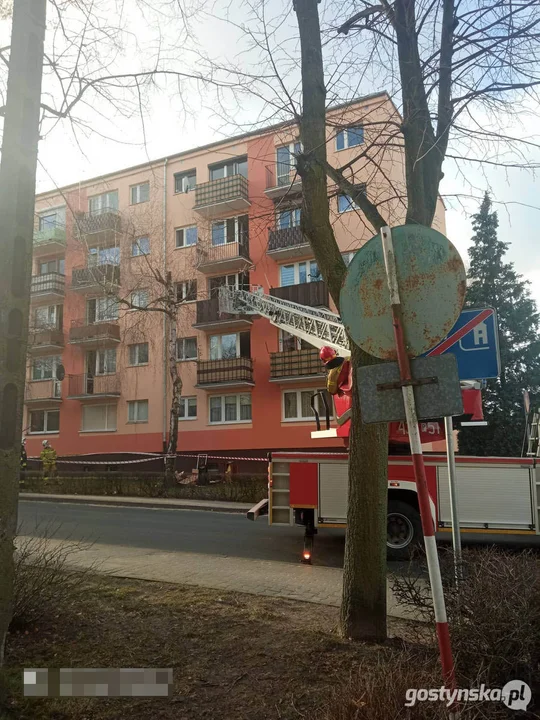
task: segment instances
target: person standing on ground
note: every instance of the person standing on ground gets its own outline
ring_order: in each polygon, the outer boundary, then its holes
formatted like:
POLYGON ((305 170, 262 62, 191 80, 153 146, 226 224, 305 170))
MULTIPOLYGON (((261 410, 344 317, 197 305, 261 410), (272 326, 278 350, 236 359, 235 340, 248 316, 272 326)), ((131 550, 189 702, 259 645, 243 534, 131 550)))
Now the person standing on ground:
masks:
POLYGON ((57 454, 53 447, 50 444, 48 440, 43 440, 43 449, 40 455, 40 459, 42 463, 43 479, 46 481, 51 478, 56 476, 56 466, 57 454))
POLYGON ((20 466, 21 474, 25 472, 27 468, 27 459, 26 442, 25 438, 23 438, 21 443, 20 466))

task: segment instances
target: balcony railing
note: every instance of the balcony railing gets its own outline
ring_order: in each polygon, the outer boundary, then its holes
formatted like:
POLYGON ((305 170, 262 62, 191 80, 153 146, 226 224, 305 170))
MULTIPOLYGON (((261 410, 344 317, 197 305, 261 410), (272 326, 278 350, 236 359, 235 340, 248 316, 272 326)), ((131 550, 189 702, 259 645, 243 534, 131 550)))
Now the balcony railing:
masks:
POLYGON ((79 375, 70 375, 68 379, 68 397, 73 398, 83 398, 89 396, 111 396, 115 397, 120 395, 120 381, 118 375, 114 374, 98 375, 83 374, 79 375))
POLYGON ((269 231, 268 253, 270 253, 281 258, 292 257, 309 251, 309 243, 307 239, 303 234, 299 226, 294 227, 284 228, 269 231))
POLYGON ((52 326, 50 327, 34 327, 29 328, 28 344, 30 352, 36 352, 45 347, 56 348, 62 348, 64 345, 64 335, 62 329, 52 326))
POLYGON ((198 245, 197 250, 196 261, 198 269, 204 272, 213 272, 218 270, 229 271, 237 270, 243 268, 247 263, 251 263, 249 256, 249 242, 247 236, 236 242, 226 243, 218 245, 213 245, 209 243, 206 245, 198 245))
POLYGON ((76 237, 83 238, 87 236, 104 235, 121 232, 122 226, 122 218, 120 212, 115 208, 104 208, 98 212, 76 214, 74 224, 76 237))
POLYGON ((55 379, 48 379, 50 380, 32 381, 27 382, 25 388, 25 402, 27 403, 51 401, 57 402, 61 400, 61 383, 55 379))
POLYGON ((79 290, 90 289, 99 286, 111 287, 112 286, 118 286, 120 282, 120 269, 119 265, 111 264, 101 264, 93 267, 81 266, 73 268, 71 285, 73 290, 79 290))
POLYGON ((308 377, 320 378, 325 375, 320 358, 318 349, 314 349, 280 352, 270 354, 270 375, 272 379, 308 377))
POLYGON ((65 247, 66 243, 66 231, 64 226, 57 225, 39 230, 35 230, 33 234, 33 244, 34 250, 41 249, 52 245, 60 247, 65 247))
POLYGON ((77 319, 72 321, 69 333, 69 342, 72 344, 97 344, 116 343, 120 341, 120 328, 116 320, 107 320, 90 322, 86 319, 77 319))
POLYGON ((248 180, 242 175, 233 175, 231 176, 217 179, 204 183, 195 185, 195 200, 194 209, 207 217, 217 217, 225 211, 244 210, 250 206, 248 195, 248 180))
POLYGON ((63 296, 65 291, 65 275, 55 272, 32 276, 31 283, 31 295, 34 296, 48 295, 50 294, 63 296))
POLYGON ((301 191, 302 186, 301 179, 297 172, 296 167, 292 166, 289 168, 273 164, 266 167, 266 188, 265 192, 267 196, 273 199, 277 199, 282 197, 286 194, 293 194, 298 195, 301 191))
POLYGON ((219 297, 217 296, 208 299, 198 301, 196 309, 196 326, 212 326, 220 324, 233 324, 252 323, 252 318, 248 315, 242 315, 220 312, 219 305, 219 297))
POLYGON ((329 307, 329 293, 326 284, 322 281, 305 283, 270 289, 270 295, 278 298, 313 307, 329 307))
POLYGON ((253 360, 250 358, 233 358, 229 359, 202 361, 197 361, 197 386, 203 386, 253 384, 253 360))

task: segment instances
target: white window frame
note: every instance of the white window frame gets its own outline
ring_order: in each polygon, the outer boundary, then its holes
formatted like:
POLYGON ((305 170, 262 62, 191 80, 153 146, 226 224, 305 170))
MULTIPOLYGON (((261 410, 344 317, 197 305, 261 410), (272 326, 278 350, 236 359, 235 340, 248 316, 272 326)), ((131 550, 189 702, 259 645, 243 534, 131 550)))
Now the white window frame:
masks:
POLYGON ((198 359, 198 347, 197 336, 187 336, 185 337, 177 338, 176 343, 176 358, 177 362, 188 362, 193 361, 198 359), (179 357, 178 347, 180 342, 182 345, 183 354, 185 354, 186 340, 195 340, 196 346, 196 353, 194 357, 179 357))
POLYGON ((352 198, 344 193, 339 193, 337 196, 337 206, 338 214, 344 214, 353 211, 361 209, 352 198), (341 197, 346 197, 349 201, 348 207, 343 210, 340 210, 339 202, 341 197))
MULTIPOLYGON (((62 363, 61 355, 51 355, 49 356, 42 356, 34 357, 31 364, 31 382, 41 382, 53 380, 55 379, 56 368, 62 363), (35 367, 44 367, 40 364, 44 361, 50 362, 51 372, 51 377, 34 377, 34 371, 35 367)), ((43 370, 41 370, 41 375, 43 375, 43 370)))
POLYGON ((304 284, 300 282, 300 265, 306 265, 306 278, 305 283, 314 282, 319 282, 322 277, 319 268, 319 276, 317 279, 311 278, 311 263, 315 263, 319 267, 314 258, 309 260, 301 261, 290 263, 282 263, 279 267, 279 277, 280 287, 289 287, 293 285, 304 284), (292 266, 294 269, 294 284, 285 286, 281 285, 281 277, 282 268, 292 266))
MULTIPOLYGON (((244 155, 219 163, 212 164, 208 167, 209 181, 214 181, 211 179, 212 171, 223 166, 224 170, 224 177, 232 177, 239 174, 238 169, 239 164, 246 162, 246 166, 249 161, 248 157, 244 155), (228 167, 232 165, 232 171, 230 172, 228 171, 228 167)), ((214 180, 220 179, 222 178, 214 178, 214 180)), ((247 180, 247 174, 246 177, 247 180)))
POLYGON ((150 184, 148 180, 144 182, 140 183, 130 186, 130 205, 134 205, 143 203, 149 201, 150 197, 150 184), (145 199, 141 199, 141 195, 143 194, 143 188, 147 188, 147 196, 145 199))
POLYGON ((113 190, 95 195, 88 198, 88 211, 90 215, 98 215, 110 210, 118 210, 119 205, 118 202, 118 190, 113 190), (114 197, 115 197, 115 204, 104 204, 114 197), (96 206, 93 210, 91 205, 95 203, 97 207, 96 206))
POLYGON ((116 432, 118 427, 117 406, 115 403, 104 403, 99 405, 89 404, 83 405, 81 415, 81 433, 93 433, 112 432, 116 432), (101 407, 106 407, 105 418, 105 423, 107 427, 99 429, 92 429, 90 430, 84 429, 84 414, 86 408, 92 408, 101 407), (110 408, 114 408, 115 424, 115 428, 109 427, 109 412, 110 408))
POLYGON ((93 368, 87 368, 87 372, 91 373, 95 376, 99 376, 112 375, 116 374, 117 368, 117 354, 115 346, 114 348, 97 348, 95 351, 95 364, 93 368), (104 368, 104 372, 100 372, 100 360, 103 360, 102 364, 104 368), (107 359, 115 357, 113 361, 107 359), (108 369, 110 365, 111 369, 108 369))
POLYGON ((212 222, 210 230, 210 240, 212 247, 220 247, 240 242, 239 225, 239 218, 245 216, 246 213, 221 220, 217 220, 212 222), (222 243, 214 244, 213 237, 213 228, 217 225, 223 225, 224 229, 224 242, 222 243), (234 239, 229 239, 227 232, 228 225, 228 221, 234 219, 234 239))
MULTIPOLYGON (((300 338, 289 333, 295 342, 295 350, 301 350, 307 348, 302 348, 302 342, 306 343, 310 346, 306 349, 311 349, 311 348, 315 349, 315 346, 311 346, 308 342, 300 338)), ((285 340, 284 335, 285 331, 280 328, 278 332, 279 344, 279 351, 282 352, 289 352, 284 349, 284 342, 285 340)))
POLYGON ((196 178, 196 169, 191 169, 186 171, 182 171, 174 174, 174 190, 175 194, 186 193, 190 192, 195 189, 197 183, 196 178), (194 184, 192 187, 188 186, 186 187, 187 183, 186 182, 191 175, 195 176, 194 177, 194 184), (177 176, 182 176, 182 186, 180 190, 177 189, 177 176))
MULTIPOLYGON (((208 354, 209 360, 223 360, 223 337, 236 336, 236 353, 235 358, 240 358, 240 332, 231 332, 229 333, 223 333, 209 336, 208 343, 208 354), (217 357, 212 357, 212 338, 218 338, 218 353, 217 357)), ((224 358, 227 359, 234 359, 232 358, 224 358)))
POLYGON ((197 225, 189 225, 191 226, 186 226, 175 228, 175 248, 180 249, 197 246, 198 242, 198 229, 197 225), (195 242, 186 244, 186 232, 193 229, 195 230, 195 242), (179 244, 179 235, 181 232, 182 244, 179 244))
POLYGON ((41 409, 29 410, 28 419, 28 434, 30 435, 59 434, 60 430, 60 411, 57 409, 43 409, 39 408, 41 409), (37 431, 31 431, 31 415, 36 412, 44 412, 44 429, 37 431), (58 414, 58 430, 50 430, 46 429, 48 424, 48 416, 53 413, 58 414))
POLYGON ((341 128, 336 134, 335 139, 335 146, 336 152, 340 152, 351 148, 358 147, 365 144, 365 131, 363 125, 353 125, 341 128), (357 131, 355 130, 362 129, 362 142, 354 144, 349 144, 349 130, 357 131), (343 148, 338 148, 338 137, 343 133, 344 144, 343 148))
POLYGON ((37 330, 60 329, 62 328, 58 328, 59 312, 59 307, 63 307, 60 305, 52 305, 48 306, 39 306, 34 309, 33 318, 33 329, 37 330), (48 320, 44 322, 38 322, 38 314, 44 310, 47 312, 48 320))
POLYGON ((132 291, 130 295, 130 303, 135 306, 129 309, 133 311, 142 310, 147 308, 149 304, 149 293, 148 289, 141 288, 143 289, 137 289, 132 291), (145 302, 140 303, 140 297, 141 295, 145 298, 145 302))
POLYGON ((285 185, 290 183, 296 168, 296 160, 295 153, 302 152, 303 148, 300 139, 289 143, 277 146, 275 150, 276 156, 276 182, 277 186, 285 185), (288 150, 289 156, 288 173, 278 174, 281 163, 278 158, 278 151, 285 148, 288 150), (280 178, 284 179, 286 182, 280 182, 280 178))
POLYGON ((149 421, 149 401, 146 399, 136 399, 138 400, 127 401, 127 424, 147 424, 149 421), (146 407, 146 419, 139 419, 139 406, 146 407), (132 407, 134 410, 134 419, 130 419, 130 410, 132 407))
POLYGON ((97 296, 99 297, 88 298, 86 306, 86 316, 88 324, 93 324, 90 322, 89 303, 95 300, 96 304, 96 317, 93 323, 94 324, 105 322, 110 322, 118 320, 119 314, 119 304, 115 299, 108 296, 97 296), (116 311, 116 315, 108 314, 106 316, 102 315, 105 308, 111 309, 116 311))
POLYGON ((193 421, 198 419, 197 415, 198 411, 197 396, 182 396, 180 399, 181 410, 183 407, 184 417, 180 416, 180 410, 178 420, 180 421, 193 421), (195 401, 195 409, 196 413, 195 416, 188 416, 189 404, 190 401, 195 401))
MULTIPOLYGON (((282 422, 311 422, 315 420, 315 415, 305 416, 298 415, 302 410, 301 394, 304 392, 308 392, 312 395, 318 392, 322 392, 325 388, 307 388, 287 388, 282 391, 282 398, 281 402, 282 410, 282 422), (293 418, 287 418, 285 410, 285 395, 296 393, 296 399, 297 415, 293 418)), ((320 400, 319 401, 319 412, 324 418, 324 409, 320 400)), ((330 417, 333 417, 333 403, 330 403, 330 417)))
POLYGON ((50 208, 46 210, 42 210, 37 213, 38 217, 38 230, 40 231, 51 230, 58 227, 63 228, 65 227, 66 219, 66 206, 59 206, 54 208, 50 208), (42 220, 48 217, 52 217, 54 214, 55 218, 54 222, 50 223, 46 227, 42 227, 42 220))
POLYGON ((252 417, 248 420, 239 419, 235 420, 225 420, 225 398, 236 397, 236 415, 238 419, 240 416, 240 397, 249 396, 250 400, 251 416, 252 414, 252 393, 230 393, 232 394, 216 395, 211 395, 208 399, 208 424, 211 425, 247 424, 253 422, 252 417), (211 416, 211 401, 217 398, 221 398, 221 420, 217 421, 212 421, 211 416))
POLYGON ((148 236, 141 236, 132 242, 131 251, 131 257, 137 257, 148 256, 150 253, 150 240, 148 236), (147 241, 148 247, 148 251, 144 252, 140 244, 142 240, 147 241))
POLYGON ((175 287, 177 302, 186 304, 188 303, 197 302, 197 292, 198 294, 197 279, 190 279, 176 282, 175 287), (191 284, 191 289, 195 288, 195 297, 189 300, 183 299, 178 299, 178 287, 181 286, 183 298, 186 298, 188 288, 191 284))
POLYGON ((132 343, 128 345, 128 367, 137 367, 144 366, 149 364, 149 342, 144 342, 142 343, 132 343), (146 346, 147 350, 147 357, 148 359, 144 362, 139 362, 140 350, 141 346, 146 346), (134 348, 134 356, 135 362, 131 362, 132 357, 131 348, 134 348))

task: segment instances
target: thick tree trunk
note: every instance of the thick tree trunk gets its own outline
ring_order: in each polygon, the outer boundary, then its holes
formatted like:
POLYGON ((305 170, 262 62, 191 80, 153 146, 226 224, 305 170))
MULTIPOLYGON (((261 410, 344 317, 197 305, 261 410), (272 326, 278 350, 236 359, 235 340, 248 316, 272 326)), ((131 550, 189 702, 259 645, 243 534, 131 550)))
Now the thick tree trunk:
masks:
MULTIPOLYGON (((361 421, 359 401, 355 394, 353 402, 352 428, 350 442, 348 527, 346 541, 343 596, 341 612, 341 631, 347 637, 366 640, 383 641, 386 637, 386 519, 388 443, 386 426, 366 426, 361 421)), ((301 122, 301 137, 303 144, 303 153, 298 162, 298 170, 302 178, 303 190, 302 228, 309 240, 319 267, 337 307, 346 269, 331 226, 326 173, 326 123, 325 90, 317 0, 295 0, 295 6, 300 32, 302 59, 303 111, 301 122)), ((361 365, 376 361, 351 343, 353 372, 361 365)))
POLYGON ((16 529, 24 389, 25 379, 33 231, 35 182, 39 133, 39 119, 46 10, 45 0, 16 0, 14 9, 0 172, 0 363, 0 666, 3 662, 5 642, 12 615, 14 569, 13 554, 16 529))
POLYGON ((175 307, 173 304, 172 318, 168 316, 167 321, 169 330, 168 335, 168 356, 169 372, 171 380, 171 389, 172 395, 169 413, 169 435, 167 447, 167 454, 165 478, 165 488, 173 487, 175 480, 176 452, 177 452, 180 401, 183 385, 182 380, 178 372, 176 353, 176 314, 175 307))

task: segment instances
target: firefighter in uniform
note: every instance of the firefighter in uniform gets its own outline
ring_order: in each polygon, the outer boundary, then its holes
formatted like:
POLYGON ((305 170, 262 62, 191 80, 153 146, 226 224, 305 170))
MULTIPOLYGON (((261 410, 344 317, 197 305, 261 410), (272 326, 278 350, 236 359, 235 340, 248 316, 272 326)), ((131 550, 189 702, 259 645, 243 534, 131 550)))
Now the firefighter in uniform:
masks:
POLYGON ((327 372, 327 391, 332 395, 342 395, 350 390, 350 361, 338 355, 335 349, 329 346, 323 346, 320 351, 320 358, 324 365, 327 372))
POLYGON ((47 480, 51 477, 55 477, 56 473, 56 466, 57 454, 53 447, 50 444, 48 440, 43 440, 43 449, 40 455, 40 459, 42 463, 43 479, 47 480))
POLYGON ((26 442, 25 438, 23 438, 21 443, 20 466, 21 473, 25 472, 27 468, 27 461, 26 442))

